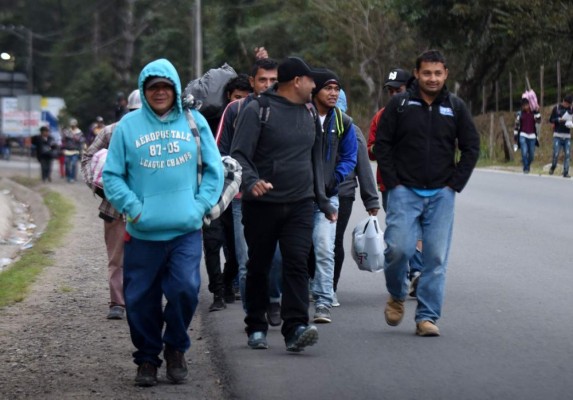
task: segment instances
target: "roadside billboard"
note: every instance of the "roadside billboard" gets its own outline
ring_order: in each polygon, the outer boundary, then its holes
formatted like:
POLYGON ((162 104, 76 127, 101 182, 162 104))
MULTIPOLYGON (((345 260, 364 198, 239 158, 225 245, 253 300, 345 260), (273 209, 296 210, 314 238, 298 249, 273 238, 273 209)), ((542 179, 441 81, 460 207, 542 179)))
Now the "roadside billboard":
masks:
POLYGON ((18 99, 14 97, 5 97, 0 99, 1 124, 0 129, 3 134, 9 137, 14 137, 29 136, 37 133, 41 125, 41 111, 22 111, 18 106, 18 99))
POLYGON ((0 133, 8 137, 25 137, 37 134, 41 126, 49 126, 52 134, 57 141, 60 136, 57 118, 61 109, 65 108, 65 103, 62 98, 54 97, 28 96, 21 96, 19 97, 6 97, 0 98, 0 133), (28 112, 28 107, 32 110, 28 112))

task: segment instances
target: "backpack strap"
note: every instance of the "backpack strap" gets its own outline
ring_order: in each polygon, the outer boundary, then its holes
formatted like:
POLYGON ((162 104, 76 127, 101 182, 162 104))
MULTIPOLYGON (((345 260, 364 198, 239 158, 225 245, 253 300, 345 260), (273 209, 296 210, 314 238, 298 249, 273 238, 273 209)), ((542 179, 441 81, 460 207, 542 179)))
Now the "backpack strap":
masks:
POLYGON ((270 103, 268 97, 264 96, 259 96, 254 98, 258 102, 259 106, 259 119, 262 125, 264 126, 268 120, 270 113, 270 103))
POLYGON ((410 94, 410 92, 406 90, 402 99, 400 102, 398 107, 397 110, 399 113, 403 113, 406 107, 407 108, 409 106, 410 94))
POLYGON ((457 123, 457 117, 460 112, 462 109, 462 102, 460 98, 456 95, 452 93, 449 93, 448 98, 448 100, 452 109, 455 118, 457 123))
POLYGON ((197 149, 197 189, 201 183, 202 177, 202 164, 201 149, 200 136, 199 131, 190 108, 185 108, 184 111, 188 124, 191 130, 196 143, 197 149))
POLYGON ((244 98, 240 98, 242 99, 237 100, 237 112, 233 121, 233 129, 235 129, 239 114, 245 101, 244 98))
MULTIPOLYGON (((270 104, 269 100, 267 96, 259 96, 254 98, 259 104, 259 118, 262 126, 264 126, 268 120, 271 111, 270 104)), ((307 109, 313 118, 318 130, 317 132, 320 132, 321 127, 316 109, 312 103, 304 103, 307 109)))

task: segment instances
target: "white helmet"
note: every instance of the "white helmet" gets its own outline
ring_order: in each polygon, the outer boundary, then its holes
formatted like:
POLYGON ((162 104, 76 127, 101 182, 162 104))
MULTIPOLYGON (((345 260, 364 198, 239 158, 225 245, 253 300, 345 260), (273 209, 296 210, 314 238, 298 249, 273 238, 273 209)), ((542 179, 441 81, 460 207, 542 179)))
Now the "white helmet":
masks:
POLYGON ((128 99, 127 108, 130 110, 140 109, 142 106, 139 89, 135 89, 137 90, 132 91, 129 96, 128 99))

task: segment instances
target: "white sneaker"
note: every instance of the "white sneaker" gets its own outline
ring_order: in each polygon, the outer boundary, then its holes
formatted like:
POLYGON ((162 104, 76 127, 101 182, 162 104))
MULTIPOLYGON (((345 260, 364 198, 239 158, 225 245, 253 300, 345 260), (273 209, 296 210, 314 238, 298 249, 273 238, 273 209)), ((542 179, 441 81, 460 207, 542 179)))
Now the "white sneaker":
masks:
POLYGON ((419 278, 421 274, 420 272, 416 272, 412 278, 410 282, 409 291, 409 296, 411 297, 415 297, 418 295, 416 295, 419 278))
POLYGON ((339 301, 338 301, 336 292, 334 292, 333 296, 333 300, 331 306, 334 307, 339 307, 340 305, 339 301))

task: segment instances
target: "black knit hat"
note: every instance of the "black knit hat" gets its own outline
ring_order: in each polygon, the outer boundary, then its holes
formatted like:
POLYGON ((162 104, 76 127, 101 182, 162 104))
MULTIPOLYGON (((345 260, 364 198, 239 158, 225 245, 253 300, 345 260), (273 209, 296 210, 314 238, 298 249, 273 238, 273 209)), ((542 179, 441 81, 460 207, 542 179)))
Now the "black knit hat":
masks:
POLYGON ((278 67, 278 82, 287 82, 292 80, 298 76, 307 76, 311 77, 313 71, 301 58, 295 57, 289 57, 281 62, 278 67))
POLYGON ((313 72, 312 76, 314 79, 315 87, 312 92, 313 96, 317 94, 321 89, 330 84, 335 84, 341 87, 340 82, 338 76, 332 71, 328 69, 324 68, 316 68, 313 72))

